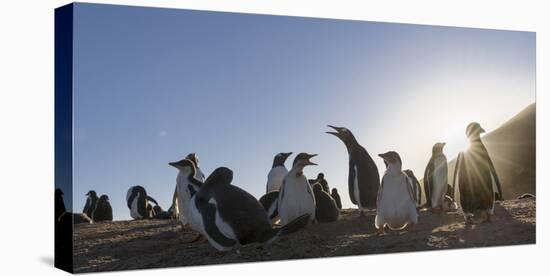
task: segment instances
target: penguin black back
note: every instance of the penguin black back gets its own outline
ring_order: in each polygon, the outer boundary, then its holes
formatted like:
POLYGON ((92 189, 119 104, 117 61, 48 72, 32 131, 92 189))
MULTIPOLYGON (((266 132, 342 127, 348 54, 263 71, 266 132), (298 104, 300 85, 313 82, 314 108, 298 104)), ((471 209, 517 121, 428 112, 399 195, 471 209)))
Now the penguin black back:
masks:
POLYGON ((342 209, 342 205, 340 195, 338 193, 337 188, 333 188, 332 191, 331 196, 334 200, 338 208, 338 209, 342 209))
POLYGON ((336 203, 330 195, 323 190, 322 185, 318 183, 313 185, 313 190, 315 198, 316 206, 315 215, 315 219, 320 222, 332 222, 338 220, 339 214, 339 210, 336 203))
POLYGON ((329 127, 335 130, 335 132, 326 132, 339 138, 346 146, 349 156, 349 166, 348 183, 350 198, 353 204, 360 206, 360 208, 376 208, 376 201, 380 184, 380 178, 377 166, 374 161, 365 149, 358 142, 350 130, 346 128, 333 126, 329 125, 329 127), (355 190, 357 190, 359 194, 357 196, 355 190))
POLYGON ((93 221, 97 222, 102 221, 112 221, 113 219, 112 208, 109 201, 109 197, 107 195, 103 195, 99 197, 97 204, 92 217, 93 221))
POLYGON ((405 173, 412 181, 414 186, 413 189, 414 189, 416 198, 415 199, 417 202, 417 204, 420 204, 422 199, 422 191, 419 182, 417 178, 414 174, 412 170, 408 169, 403 171, 405 172, 405 173))

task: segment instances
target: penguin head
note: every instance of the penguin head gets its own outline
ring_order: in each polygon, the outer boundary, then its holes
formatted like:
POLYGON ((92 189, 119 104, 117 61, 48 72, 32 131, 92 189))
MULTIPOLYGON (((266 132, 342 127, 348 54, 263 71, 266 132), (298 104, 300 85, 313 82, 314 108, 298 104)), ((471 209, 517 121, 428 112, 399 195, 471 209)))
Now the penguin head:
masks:
POLYGON ((322 184, 317 183, 313 185, 312 188, 314 192, 318 192, 323 191, 323 189, 321 185, 322 184))
POLYGON ((92 198, 97 198, 97 194, 96 193, 94 190, 91 190, 85 195, 92 198))
POLYGON ((282 166, 284 166, 284 164, 287 159, 292 153, 293 152, 290 152, 286 153, 280 153, 276 155, 275 156, 273 162, 273 167, 282 166))
POLYGON ((173 162, 168 163, 169 165, 174 167, 178 169, 179 171, 190 174, 194 175, 196 169, 195 164, 192 160, 186 158, 179 161, 173 162))
POLYGON ((400 167, 402 164, 401 159, 398 153, 394 151, 388 151, 388 152, 377 155, 382 158, 385 162, 386 166, 394 165, 398 165, 400 167))
POLYGON ((320 181, 324 179, 324 173, 319 173, 317 177, 317 181, 320 181))
POLYGON ((415 177, 415 176, 412 170, 408 169, 407 169, 403 171, 408 177, 415 177))
POLYGON ((102 195, 99 197, 99 201, 104 201, 108 202, 109 201, 109 197, 106 195, 102 195))
POLYGON ((471 122, 467 127, 465 132, 467 137, 471 139, 475 138, 479 138, 480 134, 485 132, 485 130, 481 127, 479 123, 475 122, 471 122))
POLYGON ((325 133, 330 134, 331 134, 337 137, 344 142, 344 144, 348 147, 352 144, 355 139, 351 131, 348 129, 344 127, 338 127, 330 125, 327 126, 329 127, 335 130, 336 131, 328 131, 325 133))
POLYGON ((443 142, 443 143, 438 142, 437 144, 436 142, 432 148, 432 153, 433 155, 440 154, 442 153, 443 149, 446 144, 446 143, 443 142))
POLYGON ((335 195, 338 194, 337 188, 333 188, 331 192, 331 194, 335 195))
POLYGON ((57 188, 56 190, 55 188, 55 196, 56 198, 61 197, 63 197, 64 194, 61 189, 57 188))
POLYGON ((310 161, 311 158, 317 156, 317 154, 299 153, 295 158, 293 163, 293 167, 301 168, 302 170, 305 166, 312 165, 317 165, 317 164, 310 161))
POLYGON ((233 171, 230 169, 226 167, 219 167, 212 172, 204 182, 205 186, 208 185, 228 185, 232 182, 233 176, 233 171))
POLYGON ((195 154, 197 153, 189 153, 186 157, 185 159, 191 160, 194 164, 196 168, 197 167, 199 166, 199 160, 197 155, 195 154))

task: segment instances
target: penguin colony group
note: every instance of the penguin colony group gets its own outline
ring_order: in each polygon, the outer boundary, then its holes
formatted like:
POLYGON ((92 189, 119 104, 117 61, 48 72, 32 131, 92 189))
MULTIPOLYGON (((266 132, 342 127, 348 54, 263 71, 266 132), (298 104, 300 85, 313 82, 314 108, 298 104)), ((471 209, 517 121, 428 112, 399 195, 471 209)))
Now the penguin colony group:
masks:
MULTIPOLYGON (((297 231, 311 223, 324 223, 338 221, 342 207, 341 198, 336 188, 330 189, 324 174, 320 172, 315 179, 308 179, 304 174, 304 168, 318 165, 310 160, 318 154, 300 153, 296 155, 289 170, 284 164, 293 152, 282 152, 275 155, 271 169, 267 175, 266 192, 259 200, 246 191, 233 184, 233 171, 225 167, 216 168, 206 179, 199 166, 198 157, 193 153, 178 161, 168 163, 178 171, 172 204, 168 211, 164 211, 142 186, 134 186, 129 189, 126 198, 131 217, 135 219, 176 219, 184 226, 198 232, 193 242, 203 237, 217 250, 223 251, 251 243, 269 243, 280 237, 297 231)), ((457 185, 460 193, 460 204, 467 224, 491 221, 495 200, 503 200, 501 185, 490 157, 480 137, 484 131, 479 124, 474 122, 467 126, 466 135, 470 141, 470 148, 458 156, 452 185, 449 184, 447 159, 443 151, 445 143, 435 143, 423 176, 426 204, 421 207, 422 195, 421 185, 412 170, 403 169, 400 155, 393 150, 378 155, 387 167, 381 179, 375 162, 349 129, 328 125, 333 130, 325 132, 337 137, 345 144, 349 157, 348 190, 351 202, 359 207, 361 217, 367 209, 376 209, 375 226, 381 234, 385 229, 400 230, 418 223, 419 209, 424 208, 437 212, 457 210, 458 206, 454 198, 454 192, 457 185)), ((112 220, 112 211, 107 195, 97 196, 95 192, 90 190, 82 216, 91 221, 112 220)))

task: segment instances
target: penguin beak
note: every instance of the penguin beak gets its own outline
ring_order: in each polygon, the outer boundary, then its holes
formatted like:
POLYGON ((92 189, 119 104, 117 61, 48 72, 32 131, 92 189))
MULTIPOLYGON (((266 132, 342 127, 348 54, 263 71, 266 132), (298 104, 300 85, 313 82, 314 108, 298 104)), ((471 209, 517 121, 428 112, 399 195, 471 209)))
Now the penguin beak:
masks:
POLYGON ((315 165, 313 166, 319 165, 315 163, 310 161, 309 159, 314 157, 318 155, 316 154, 309 154, 308 157, 306 165, 315 165))
POLYGON ((485 129, 481 128, 480 129, 480 133, 485 133, 486 132, 485 129))
POLYGON ((170 162, 167 164, 176 168, 178 168, 176 164, 178 163, 176 162, 170 162))
POLYGON ((325 132, 325 133, 333 135, 339 138, 341 138, 340 133, 340 132, 342 129, 341 127, 337 127, 330 125, 326 125, 329 127, 335 130, 336 130, 336 132, 332 131, 329 131, 325 132))
POLYGON ((84 195, 88 196, 90 195, 90 192, 89 192, 84 195))

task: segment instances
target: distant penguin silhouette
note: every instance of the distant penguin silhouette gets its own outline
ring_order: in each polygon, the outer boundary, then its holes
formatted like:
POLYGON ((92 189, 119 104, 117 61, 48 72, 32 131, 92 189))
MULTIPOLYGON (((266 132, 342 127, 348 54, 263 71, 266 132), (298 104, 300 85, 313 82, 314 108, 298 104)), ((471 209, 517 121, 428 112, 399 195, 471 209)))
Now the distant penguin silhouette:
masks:
POLYGON ((110 204, 109 199, 107 195, 101 195, 98 200, 92 216, 93 221, 97 222, 102 221, 112 221, 113 219, 112 208, 110 204))
POLYGON ((326 132, 335 136, 342 140, 346 147, 349 155, 349 173, 348 182, 350 199, 352 203, 358 206, 361 211, 361 215, 363 214, 363 210, 367 208, 376 208, 376 200, 380 183, 378 168, 369 154, 357 141, 351 131, 346 128, 328 125, 337 132, 326 132))
POLYGON ((324 191, 320 183, 315 183, 313 186, 313 190, 315 197, 315 204, 316 208, 315 215, 315 219, 319 222, 332 222, 337 221, 340 215, 338 206, 332 197, 328 193, 324 191))
POLYGON ((87 215, 87 216, 91 218, 92 216, 93 210, 95 209, 97 202, 98 198, 96 192, 92 190, 91 190, 86 194, 87 198, 86 203, 83 209, 83 212, 81 212, 87 215))
POLYGON ((406 170, 404 170, 404 172, 411 180, 413 187, 415 198, 417 205, 419 205, 421 204, 422 196, 422 192, 419 181, 418 180, 414 174, 412 170, 408 169, 406 170))
POLYGON ((312 189, 303 173, 304 168, 309 165, 318 165, 309 160, 317 154, 300 153, 295 157, 292 168, 284 179, 283 184, 280 189, 278 201, 278 211, 280 219, 282 225, 286 225, 299 217, 306 214, 310 216, 310 221, 315 220, 315 198, 312 189))
MULTIPOLYGON (((205 179, 204 175, 198 166, 199 159, 195 153, 192 153, 187 155, 185 159, 183 159, 177 162, 171 162, 170 165, 180 169, 176 179, 176 185, 173 197, 172 206, 175 206, 172 208, 173 216, 177 217, 183 225, 188 225, 188 218, 190 215, 186 209, 189 204, 191 196, 189 188, 189 185, 194 185, 188 180, 189 170, 189 166, 184 173, 177 165, 180 162, 184 160, 188 160, 193 163, 195 170, 195 174, 192 178, 199 181, 193 183, 202 183, 205 179)), ((191 188, 195 191, 198 191, 199 187, 195 185, 195 186, 191 188)))
POLYGON ((329 185, 328 187, 328 182, 326 181, 325 176, 323 173, 319 173, 316 179, 312 179, 308 180, 311 186, 313 187, 314 184, 319 183, 324 191, 328 193, 330 192, 329 185))
POLYGON ((147 207, 151 204, 148 202, 152 202, 156 205, 158 205, 157 201, 151 197, 147 195, 147 193, 144 187, 138 185, 136 186, 130 187, 127 193, 126 199, 127 201, 127 205, 130 210, 130 214, 132 218, 137 219, 147 219, 152 218, 152 207, 147 207))
POLYGON ((338 208, 338 209, 342 209, 342 205, 340 195, 339 196, 337 188, 333 188, 332 191, 331 196, 334 200, 338 208))
POLYGON ((390 151, 379 155, 387 163, 387 168, 384 174, 378 196, 375 222, 375 226, 381 233, 387 225, 391 230, 399 230, 404 228, 409 224, 417 224, 418 220, 418 215, 411 180, 401 169, 402 164, 400 156, 394 151, 390 151))
POLYGON ((259 199, 260 204, 261 203, 265 210, 268 216, 272 223, 275 223, 278 219, 278 203, 279 191, 271 191, 264 195, 259 199))
POLYGON ((221 251, 229 250, 238 246, 253 243, 263 243, 272 241, 279 236, 291 233, 297 231, 307 224, 309 219, 308 215, 301 216, 281 228, 272 228, 271 224, 260 202, 247 192, 236 186, 231 185, 233 173, 229 168, 221 167, 215 170, 206 180, 201 188, 192 200, 191 205, 194 214, 200 214, 205 236, 213 247, 221 251))
POLYGON ((465 217, 466 223, 474 223, 486 221, 490 221, 494 211, 495 196, 493 186, 497 187, 499 197, 503 196, 500 181, 488 152, 483 143, 480 136, 485 131, 476 121, 468 125, 466 129, 466 135, 470 141, 470 148, 465 152, 460 153, 457 159, 457 164, 455 168, 453 184, 453 192, 455 189, 455 185, 458 183, 460 195, 460 203, 465 217))
MULTIPOLYGON (((55 221, 57 225, 63 225, 62 227, 72 227, 73 224, 92 223, 92 219, 85 214, 82 214, 67 212, 64 202, 63 196, 64 194, 61 189, 55 189, 55 199, 54 203, 55 215, 55 221)), ((69 231, 71 229, 65 229, 65 231, 69 231)))
POLYGON ((445 145, 445 143, 435 143, 432 149, 432 155, 427 166, 425 170, 424 177, 424 184, 425 188, 429 191, 429 201, 430 205, 427 207, 434 208, 438 208, 443 209, 443 206, 448 187, 448 170, 447 159, 443 152, 443 148, 445 145))
POLYGON ((267 179, 266 189, 266 193, 273 191, 279 191, 282 184, 284 178, 288 172, 288 171, 284 164, 287 159, 293 152, 289 152, 287 153, 280 153, 275 156, 273 162, 272 167, 268 174, 267 179))

